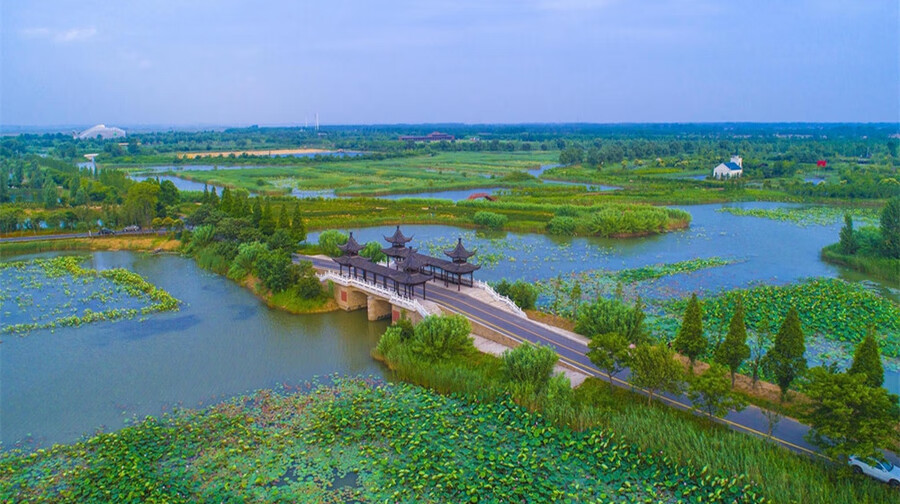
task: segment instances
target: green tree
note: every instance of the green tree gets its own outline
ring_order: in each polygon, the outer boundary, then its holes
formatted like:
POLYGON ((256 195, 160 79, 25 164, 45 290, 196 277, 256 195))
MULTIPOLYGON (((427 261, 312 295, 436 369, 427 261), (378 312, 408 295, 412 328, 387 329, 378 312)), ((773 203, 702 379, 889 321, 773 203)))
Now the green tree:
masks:
POLYGON ((227 214, 234 216, 234 201, 230 190, 227 186, 222 191, 219 207, 219 210, 227 214))
POLYGON ((702 320, 702 309, 696 294, 693 293, 685 311, 682 324, 674 341, 675 348, 681 353, 689 358, 691 366, 691 373, 693 373, 693 366, 696 358, 704 353, 709 343, 703 335, 702 320))
POLYGON ((156 209, 160 190, 160 186, 153 180, 147 180, 132 185, 127 191, 123 205, 123 210, 126 221, 135 224, 143 226, 147 226, 156 215, 156 209))
POLYGON ((682 367, 674 358, 674 353, 664 345, 658 345, 640 344, 632 351, 628 361, 631 367, 630 382, 635 386, 648 389, 648 404, 650 404, 655 393, 662 392, 676 393, 680 392, 683 382, 684 375, 682 367))
POLYGON ((251 221, 254 227, 259 227, 263 216, 263 210, 260 196, 254 198, 252 209, 251 221))
POLYGON ((639 295, 635 301, 635 303, 632 307, 630 320, 626 327, 627 331, 625 336, 628 341, 635 344, 644 343, 648 342, 647 334, 643 323, 645 316, 642 299, 639 295))
POLYGON ((569 294, 570 299, 571 313, 573 318, 577 318, 578 311, 581 304, 583 292, 579 281, 575 280, 571 290, 569 294))
POLYGON ((178 204, 180 201, 180 197, 178 189, 171 180, 164 180, 159 183, 160 187, 158 198, 159 202, 166 206, 170 206, 178 204))
POLYGON ((853 224, 852 217, 848 214, 844 214, 844 225, 840 231, 840 240, 839 245, 842 253, 852 255, 858 250, 859 246, 853 231, 853 224))
POLYGON ((738 297, 735 310, 730 322, 728 332, 722 344, 717 348, 715 356, 716 362, 728 367, 730 371, 731 381, 732 388, 734 385, 736 372, 741 365, 750 355, 750 349, 746 342, 747 336, 742 299, 738 297))
POLYGON ((881 358, 879 346, 871 327, 868 334, 858 345, 855 351, 851 367, 850 366, 849 373, 854 374, 862 374, 866 376, 866 382, 869 386, 876 387, 881 387, 884 380, 884 370, 881 358))
POLYGON ((264 235, 269 236, 274 233, 276 226, 270 202, 267 198, 259 224, 259 229, 264 235))
POLYGON ((595 335, 588 343, 589 350, 586 355, 591 361, 596 366, 608 374, 610 390, 613 388, 613 376, 624 369, 628 360, 629 354, 629 342, 625 337, 617 333, 606 333, 595 335))
POLYGON ((295 250, 296 243, 290 231, 283 229, 278 229, 268 238, 267 242, 268 248, 272 250, 280 250, 290 254, 295 250))
POLYGON ((462 355, 474 351, 473 341, 470 336, 471 327, 467 319, 460 315, 440 316, 431 315, 416 325, 414 339, 410 342, 412 351, 427 361, 445 360, 454 356, 462 355))
POLYGON ((291 286, 296 280, 297 272, 288 254, 282 251, 274 251, 270 250, 259 254, 256 260, 255 267, 260 279, 267 288, 274 292, 279 292, 284 290, 291 286))
POLYGON ((74 206, 80 206, 86 204, 88 200, 87 192, 86 192, 84 187, 80 187, 77 191, 74 198, 73 203, 74 206))
POLYGON ((714 362, 707 370, 690 381, 688 392, 688 396, 695 407, 705 412, 710 418, 723 416, 733 409, 739 411, 746 406, 745 402, 733 392, 726 376, 726 367, 714 362))
POLYGON ((783 401, 792 382, 806 371, 807 365, 805 354, 805 341, 797 312, 792 306, 774 339, 774 344, 764 358, 764 366, 774 375, 781 390, 781 397, 783 401))
POLYGON ((766 350, 771 342, 770 323, 767 317, 763 315, 757 324, 754 331, 754 336, 752 340, 750 365, 752 378, 752 384, 754 388, 756 387, 762 367, 763 360, 766 350))
POLYGON ((880 218, 880 226, 882 241, 883 254, 888 257, 893 258, 900 258, 900 195, 889 199, 882 210, 880 218))
POLYGON ((57 207, 59 200, 58 189, 51 177, 48 177, 44 185, 42 195, 44 207, 48 209, 53 209, 57 207))
POLYGON ((279 217, 275 227, 278 229, 290 229, 291 225, 286 204, 282 204, 280 210, 279 217))
POLYGON ((866 383, 867 378, 864 374, 839 373, 832 369, 817 367, 810 371, 810 381, 805 391, 813 403, 805 419, 811 428, 806 437, 811 443, 823 449, 826 454, 835 458, 845 458, 850 455, 865 456, 879 455, 879 449, 893 448, 900 439, 896 427, 900 419, 900 408, 897 395, 889 394, 883 387, 871 387, 866 383))
POLYGON ((380 243, 376 241, 371 241, 366 243, 362 250, 360 250, 359 255, 368 258, 377 263, 386 260, 387 256, 382 252, 382 248, 380 243))
POLYGON ((291 221, 291 229, 293 233, 295 238, 298 242, 306 240, 306 230, 300 211, 300 206, 298 201, 295 205, 291 221))
POLYGON ((558 359, 558 355, 552 348, 542 345, 535 345, 525 342, 513 349, 505 351, 501 357, 502 371, 506 379, 530 393, 537 393, 545 388, 558 359))
POLYGON ((327 230, 320 233, 318 240, 318 244, 323 254, 333 257, 339 257, 342 253, 338 246, 344 244, 348 241, 349 237, 337 230, 327 230))

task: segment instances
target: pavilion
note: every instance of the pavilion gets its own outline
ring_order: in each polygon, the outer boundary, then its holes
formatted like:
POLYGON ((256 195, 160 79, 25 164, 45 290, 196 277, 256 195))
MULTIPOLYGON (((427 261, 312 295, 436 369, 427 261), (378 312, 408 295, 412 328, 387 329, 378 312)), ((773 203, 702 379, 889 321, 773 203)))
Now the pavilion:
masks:
POLYGON ((457 284, 459 290, 462 285, 474 286, 474 271, 480 269, 479 265, 468 263, 468 259, 477 252, 465 250, 460 237, 455 248, 444 252, 451 260, 447 260, 418 253, 405 245, 413 239, 404 235, 398 225, 395 232, 392 236, 383 238, 392 246, 381 249, 385 255, 394 260, 398 265, 411 256, 415 256, 418 262, 420 272, 430 274, 437 280, 443 280, 446 286, 450 283, 457 284))
POLYGON ((432 279, 432 275, 421 272, 421 264, 415 259, 399 264, 397 270, 371 261, 367 258, 358 255, 363 248, 355 239, 351 231, 347 243, 338 247, 344 254, 334 259, 339 266, 340 275, 343 275, 346 266, 348 275, 376 285, 380 284, 387 289, 393 289, 397 294, 401 294, 407 297, 414 297, 416 286, 422 285, 422 297, 426 298, 425 284, 432 279))
POLYGON ((477 252, 466 250, 460 237, 454 249, 444 251, 449 260, 418 253, 417 249, 406 246, 413 238, 405 236, 398 225, 395 232, 391 237, 384 237, 391 246, 381 250, 390 259, 394 259, 396 269, 389 266, 376 263, 358 254, 364 247, 358 243, 351 232, 346 243, 338 246, 343 255, 334 259, 342 276, 347 269, 347 275, 394 290, 398 294, 413 298, 417 286, 421 285, 423 300, 426 295, 426 285, 429 280, 443 280, 446 287, 451 283, 457 284, 459 291, 462 285, 474 286, 474 272, 481 266, 467 262, 477 252))

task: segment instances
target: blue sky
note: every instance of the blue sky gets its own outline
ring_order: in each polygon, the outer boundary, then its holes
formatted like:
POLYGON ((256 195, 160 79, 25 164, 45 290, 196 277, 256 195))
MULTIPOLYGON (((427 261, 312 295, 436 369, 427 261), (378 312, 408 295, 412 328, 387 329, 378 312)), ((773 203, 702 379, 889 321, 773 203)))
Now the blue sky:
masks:
POLYGON ((854 121, 900 121, 900 15, 897 0, 700 1, 628 0, 416 1, 282 1, 192 0, 98 1, 11 0, 0 2, 0 125, 121 124, 229 124, 298 125, 318 112, 323 124, 455 122, 482 123, 581 122, 854 121))

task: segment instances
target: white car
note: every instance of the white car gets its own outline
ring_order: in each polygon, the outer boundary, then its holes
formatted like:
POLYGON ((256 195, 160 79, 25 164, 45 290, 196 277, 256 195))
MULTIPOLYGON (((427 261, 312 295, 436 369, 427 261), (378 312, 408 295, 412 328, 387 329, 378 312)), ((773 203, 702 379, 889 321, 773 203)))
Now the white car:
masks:
POLYGON ((851 456, 848 462, 854 471, 861 474, 865 474, 878 480, 887 483, 896 488, 900 488, 900 469, 889 462, 883 460, 879 460, 871 457, 859 458, 855 456, 851 456))

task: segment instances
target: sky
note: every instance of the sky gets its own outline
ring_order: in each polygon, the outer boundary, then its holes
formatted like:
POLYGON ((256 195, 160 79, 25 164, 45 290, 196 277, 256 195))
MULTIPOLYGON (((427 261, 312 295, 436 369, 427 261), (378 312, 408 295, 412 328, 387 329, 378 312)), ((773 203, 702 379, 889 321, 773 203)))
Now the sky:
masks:
POLYGON ((896 122, 900 120, 900 7, 898 0, 525 0, 383 1, 361 0, 167 0, 119 1, 3 0, 0 4, 0 125, 46 126, 53 125, 301 125, 318 113, 322 124, 638 122, 896 122))

